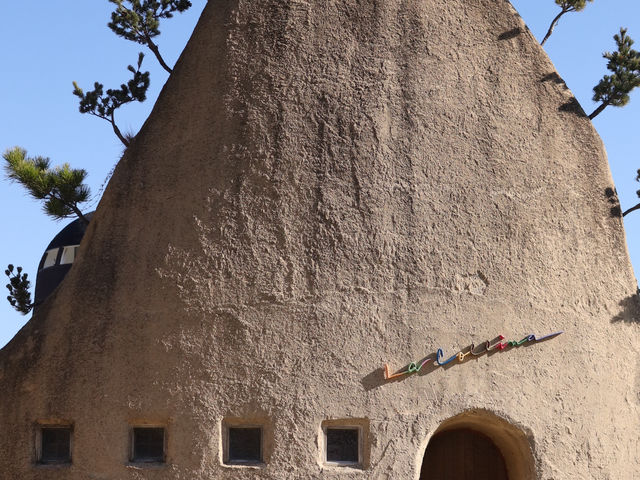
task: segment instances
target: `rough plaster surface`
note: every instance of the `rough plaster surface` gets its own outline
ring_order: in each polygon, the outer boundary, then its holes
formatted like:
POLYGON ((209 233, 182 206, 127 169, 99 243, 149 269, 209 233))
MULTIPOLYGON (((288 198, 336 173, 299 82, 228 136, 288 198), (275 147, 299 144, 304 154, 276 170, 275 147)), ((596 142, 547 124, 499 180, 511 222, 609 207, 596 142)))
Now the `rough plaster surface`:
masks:
POLYGON ((517 451, 532 464, 518 467, 526 479, 629 479, 638 477, 638 329, 631 306, 635 285, 619 217, 611 216, 605 190, 613 185, 601 141, 548 59, 509 4, 503 0, 211 0, 144 128, 119 164, 83 242, 78 260, 62 285, 0 355, 0 478, 13 480, 140 479, 417 479, 426 442, 444 421, 465 412, 509 454, 517 451), (385 383, 381 368, 387 361, 395 370, 442 347, 447 354, 502 333, 512 338, 564 330, 565 334, 550 341, 385 383), (320 430, 324 420, 348 418, 367 423, 365 471, 325 467, 320 460, 320 430), (225 419, 266 425, 266 466, 256 469, 221 466, 221 426, 225 419), (34 433, 37 422, 66 421, 74 424, 73 465, 59 468, 34 466, 34 433), (128 464, 129 426, 147 423, 168 426, 167 465, 147 468, 128 464))

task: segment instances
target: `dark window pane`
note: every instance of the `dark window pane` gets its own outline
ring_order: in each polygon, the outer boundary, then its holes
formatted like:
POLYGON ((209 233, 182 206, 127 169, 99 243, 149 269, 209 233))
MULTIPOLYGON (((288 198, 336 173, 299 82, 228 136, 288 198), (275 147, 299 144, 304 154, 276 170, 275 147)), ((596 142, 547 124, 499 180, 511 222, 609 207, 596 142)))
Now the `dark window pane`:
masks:
POLYGON ((326 428, 326 439, 327 461, 332 462, 359 463, 359 429, 354 429, 326 428))
POLYGON ((133 428, 133 456, 132 460, 135 462, 164 462, 164 428, 133 428))
POLYGON ((261 444, 262 440, 262 428, 239 428, 229 427, 229 461, 254 462, 262 462, 261 444))
POLYGON ((43 463, 67 463, 71 461, 70 452, 71 428, 43 427, 41 430, 41 456, 40 461, 43 463))

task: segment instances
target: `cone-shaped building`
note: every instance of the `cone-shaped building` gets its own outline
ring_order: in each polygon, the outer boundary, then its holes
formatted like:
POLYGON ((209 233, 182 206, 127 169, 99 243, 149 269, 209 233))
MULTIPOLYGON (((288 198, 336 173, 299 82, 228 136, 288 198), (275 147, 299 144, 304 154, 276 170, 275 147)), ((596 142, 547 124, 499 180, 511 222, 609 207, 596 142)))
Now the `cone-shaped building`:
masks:
POLYGON ((601 140, 539 46, 506 0, 211 0, 145 126, 121 160, 65 280, 10 344, 0 351, 0 478, 11 479, 413 479, 467 478, 552 479, 631 479, 638 473, 638 328, 631 315, 635 286, 620 219, 605 195, 612 183, 601 140), (540 342, 535 339, 560 330, 565 333, 540 342))

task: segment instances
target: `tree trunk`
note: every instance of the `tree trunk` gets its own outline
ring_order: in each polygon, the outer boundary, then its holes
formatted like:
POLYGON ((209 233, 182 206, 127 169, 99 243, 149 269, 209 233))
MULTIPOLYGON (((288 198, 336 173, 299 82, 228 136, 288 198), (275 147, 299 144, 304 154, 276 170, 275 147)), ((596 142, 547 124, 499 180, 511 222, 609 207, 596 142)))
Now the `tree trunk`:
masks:
MULTIPOLYGON (((76 216, 83 222, 87 225, 89 224, 89 220, 85 217, 81 210, 77 207, 77 203, 71 203, 65 202, 63 198, 59 195, 57 195, 52 192, 50 195, 53 198, 57 200, 67 207, 71 209, 76 216)), ((64 218, 63 216, 59 218, 64 218)))
POLYGON ((83 223, 86 225, 90 224, 89 223, 89 221, 83 214, 75 204, 73 205, 69 205, 69 206, 83 223))
POLYGON ((163 68, 169 73, 172 73, 172 69, 168 66, 162 57, 157 46, 151 39, 147 34, 146 39, 146 41, 149 48, 154 54, 163 68))
POLYGON ((114 115, 113 111, 111 114, 111 119, 109 120, 112 125, 114 132, 116 135, 125 146, 125 147, 129 147, 129 143, 123 135, 118 127, 115 122, 114 115))
POLYGON ((589 115, 589 119, 593 120, 592 119, 594 118, 606 108, 609 104, 609 103, 610 102, 606 101, 599 106, 589 115))
POLYGON ((626 210, 622 215, 623 217, 627 215, 627 214, 639 209, 640 209, 640 203, 639 203, 634 206, 626 210))
POLYGON ((555 17, 551 23, 549 28, 545 36, 541 42, 541 46, 544 46, 545 43, 551 35, 560 18, 566 13, 571 10, 569 9, 562 9, 560 13, 555 17))

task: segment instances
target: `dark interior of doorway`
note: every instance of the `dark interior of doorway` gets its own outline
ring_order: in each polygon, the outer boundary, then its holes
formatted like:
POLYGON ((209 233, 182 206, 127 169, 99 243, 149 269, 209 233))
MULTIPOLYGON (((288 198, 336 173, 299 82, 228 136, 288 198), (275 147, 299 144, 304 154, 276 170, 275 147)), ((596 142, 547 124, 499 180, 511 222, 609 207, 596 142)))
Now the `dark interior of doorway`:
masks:
POLYGON ((472 429, 462 428, 440 432, 434 435, 427 447, 422 466, 420 480, 508 480, 504 457, 492 440, 485 435, 472 429))

